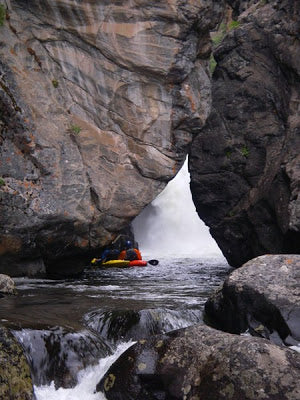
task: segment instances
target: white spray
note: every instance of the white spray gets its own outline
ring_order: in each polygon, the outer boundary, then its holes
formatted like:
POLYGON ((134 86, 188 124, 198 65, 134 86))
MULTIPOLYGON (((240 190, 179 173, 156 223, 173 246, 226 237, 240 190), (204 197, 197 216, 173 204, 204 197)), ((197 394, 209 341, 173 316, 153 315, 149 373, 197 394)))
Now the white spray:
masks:
POLYGON ((158 256, 160 255, 182 257, 215 256, 220 256, 221 252, 216 243, 209 233, 209 228, 200 219, 196 211, 192 198, 189 186, 190 178, 186 159, 182 168, 173 180, 169 182, 163 192, 134 220, 133 225, 135 236, 143 252, 152 256, 158 256))

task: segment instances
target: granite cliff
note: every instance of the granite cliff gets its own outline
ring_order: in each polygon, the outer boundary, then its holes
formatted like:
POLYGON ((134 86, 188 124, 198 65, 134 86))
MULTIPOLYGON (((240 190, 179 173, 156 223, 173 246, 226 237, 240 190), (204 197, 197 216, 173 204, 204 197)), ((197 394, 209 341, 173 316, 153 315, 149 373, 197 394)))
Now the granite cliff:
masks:
POLYGON ((299 64, 299 3, 295 0, 202 1, 190 0, 181 1, 175 0, 148 2, 144 0, 75 2, 70 0, 48 0, 42 4, 37 0, 3 0, 0 12, 0 223, 0 271, 10 275, 67 274, 80 272, 84 264, 129 225, 131 221, 164 187, 179 170, 188 152, 193 198, 199 215, 207 224, 230 264, 236 267, 256 256, 267 253, 300 253, 299 156, 299 64), (231 7, 229 15, 238 20, 214 53, 217 64, 213 77, 212 102, 209 63, 211 48, 210 34, 225 16, 225 3, 231 7))
POLYGON ((37 0, 9 0, 0 5, 5 18, 0 29, 0 144, 0 272, 15 275, 45 273, 76 273, 76 265, 80 269, 95 251, 111 241, 163 188, 182 165, 192 138, 203 126, 210 111, 211 95, 208 62, 211 47, 209 33, 219 22, 223 11, 223 2, 186 0, 150 1, 140 0, 116 1, 91 1, 49 0, 42 3, 37 0))
POLYGON ((300 84, 300 45, 299 41, 300 19, 300 2, 291 0, 273 1, 228 1, 233 7, 233 15, 238 15, 241 11, 236 27, 229 32, 214 53, 217 64, 213 77, 212 95, 213 99, 212 111, 206 125, 193 142, 190 156, 191 188, 195 205, 201 218, 209 225, 212 235, 216 240, 230 264, 236 267, 257 256, 267 253, 300 253, 300 200, 299 196, 300 180, 300 84))

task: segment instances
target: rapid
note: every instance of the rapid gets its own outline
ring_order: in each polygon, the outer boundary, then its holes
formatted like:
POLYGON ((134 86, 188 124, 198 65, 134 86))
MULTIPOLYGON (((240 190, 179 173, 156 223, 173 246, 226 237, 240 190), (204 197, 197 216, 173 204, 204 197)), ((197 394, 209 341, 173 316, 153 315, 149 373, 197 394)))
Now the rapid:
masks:
POLYGON ((105 398, 103 394, 95 393, 96 385, 112 363, 137 339, 203 322, 202 315, 205 301, 213 290, 223 282, 230 269, 217 246, 209 234, 208 228, 199 220, 194 207, 189 189, 189 175, 186 163, 173 181, 169 183, 164 191, 134 222, 134 232, 144 259, 159 259, 159 265, 142 268, 94 270, 87 268, 83 278, 56 281, 52 280, 20 278, 16 279, 19 297, 2 299, 0 314, 2 323, 13 328, 15 335, 22 344, 30 361, 37 400, 93 400, 105 398))

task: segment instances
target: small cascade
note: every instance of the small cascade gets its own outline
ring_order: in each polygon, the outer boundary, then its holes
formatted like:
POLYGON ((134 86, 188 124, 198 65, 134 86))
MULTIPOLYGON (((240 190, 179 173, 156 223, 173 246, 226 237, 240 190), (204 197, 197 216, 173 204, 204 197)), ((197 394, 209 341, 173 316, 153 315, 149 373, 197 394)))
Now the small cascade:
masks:
POLYGON ((33 383, 37 386, 50 384, 52 382, 56 388, 62 387, 66 388, 76 386, 78 382, 78 372, 92 365, 98 364, 99 359, 112 354, 111 348, 106 344, 104 340, 91 332, 87 330, 79 332, 72 332, 60 327, 54 327, 47 330, 23 329, 19 331, 14 331, 14 335, 22 345, 30 364, 31 368, 33 383))
POLYGON ((163 309, 149 309, 137 311, 133 310, 123 310, 105 311, 101 312, 97 311, 93 311, 85 316, 85 322, 88 327, 99 334, 105 339, 113 343, 132 340, 137 340, 147 338, 153 335, 165 333, 177 329, 186 327, 198 323, 202 322, 202 311, 195 309, 182 311, 163 309))
POLYGON ((162 193, 149 205, 144 210, 133 222, 133 227, 136 239, 142 251, 147 254, 155 254, 178 257, 223 256, 216 243, 209 233, 209 228, 202 222, 197 213, 193 202, 189 186, 190 178, 186 159, 185 163, 174 179, 170 181, 162 193))
POLYGON ((39 386, 35 386, 35 394, 38 400, 78 400, 82 399, 87 400, 106 400, 106 397, 101 393, 95 392, 96 386, 100 379, 125 350, 133 344, 133 342, 126 343, 123 343, 118 346, 114 354, 100 359, 96 366, 90 366, 78 373, 78 385, 74 388, 62 388, 56 389, 53 381, 50 385, 39 386))

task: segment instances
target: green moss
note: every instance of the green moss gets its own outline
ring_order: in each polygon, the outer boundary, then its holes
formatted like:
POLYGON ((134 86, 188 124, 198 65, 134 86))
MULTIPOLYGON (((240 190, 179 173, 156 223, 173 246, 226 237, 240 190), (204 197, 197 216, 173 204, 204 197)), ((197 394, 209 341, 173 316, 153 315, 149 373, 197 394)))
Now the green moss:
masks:
POLYGON ((77 135, 81 132, 82 128, 79 126, 75 124, 74 124, 70 126, 70 131, 75 134, 77 135))
POLYGON ((59 86, 59 82, 55 79, 53 79, 52 82, 53 87, 56 88, 59 86))
POLYGON ((230 30, 240 27, 238 26, 240 26, 240 22, 238 21, 233 20, 229 23, 228 28, 230 30))
POLYGON ((249 150, 247 146, 243 146, 241 150, 241 154, 245 157, 247 158, 249 155, 249 150))
POLYGON ((3 186, 7 185, 6 184, 3 178, 0 177, 0 187, 3 186))
POLYGON ((0 26, 3 26, 6 18, 6 9, 4 5, 5 4, 0 4, 0 26))
POLYGON ((13 336, 6 328, 0 327, 0 379, 1 383, 0 388, 0 399, 21 400, 28 400, 33 398, 33 391, 29 365, 23 352, 22 348, 13 336))
POLYGON ((231 150, 227 150, 225 153, 226 157, 229 158, 232 156, 232 151, 231 150))
POLYGON ((212 55, 211 53, 209 66, 211 74, 213 74, 214 71, 216 67, 217 63, 213 55, 213 53, 212 55))
POLYGON ((226 25, 223 21, 220 26, 217 32, 212 33, 211 38, 212 36, 212 40, 213 46, 214 48, 218 46, 222 41, 224 37, 226 34, 226 25))

